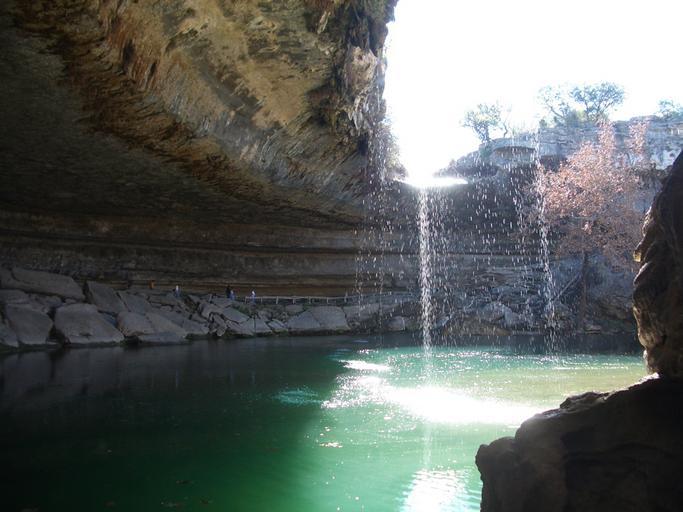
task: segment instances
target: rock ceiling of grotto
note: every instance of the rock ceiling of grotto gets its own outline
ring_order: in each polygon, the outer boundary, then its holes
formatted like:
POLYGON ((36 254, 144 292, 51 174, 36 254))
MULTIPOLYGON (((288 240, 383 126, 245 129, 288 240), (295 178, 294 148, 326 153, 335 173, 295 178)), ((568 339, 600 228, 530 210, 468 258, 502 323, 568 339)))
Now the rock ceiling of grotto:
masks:
POLYGON ((56 0, 47 2, 20 0, 4 2, 0 10, 0 80, 3 89, 0 98, 0 200, 4 209, 29 212, 160 217, 176 216, 209 222, 269 220, 277 217, 279 223, 344 223, 357 221, 368 170, 368 144, 374 124, 383 114, 381 95, 383 75, 382 47, 393 8, 393 1, 287 0, 275 2, 211 0, 128 1, 56 0))

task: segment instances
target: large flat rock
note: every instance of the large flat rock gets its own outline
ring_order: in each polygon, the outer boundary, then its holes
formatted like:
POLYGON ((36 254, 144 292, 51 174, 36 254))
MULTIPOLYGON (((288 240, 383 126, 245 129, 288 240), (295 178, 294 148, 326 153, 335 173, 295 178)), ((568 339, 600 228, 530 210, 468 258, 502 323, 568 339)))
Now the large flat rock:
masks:
POLYGON ((20 290, 8 290, 2 289, 0 292, 0 305, 9 304, 17 304, 28 303, 30 299, 28 295, 24 292, 20 290))
POLYGON ((144 314, 152 309, 152 307, 148 301, 145 298, 130 292, 119 291, 118 294, 119 297, 124 304, 127 310, 131 312, 145 315, 144 314))
POLYGON ((127 308, 115 291, 109 286, 93 281, 87 281, 85 285, 85 294, 88 301, 96 306, 100 312, 116 315, 124 311, 127 311, 127 308))
POLYGON ((89 304, 73 304, 57 309, 55 313, 55 328, 60 337, 68 344, 98 344, 117 343, 124 340, 124 335, 107 321, 98 311, 96 306, 89 304))
POLYGON ((80 286, 70 277, 58 274, 23 269, 16 267, 10 271, 5 269, 0 269, 0 288, 13 289, 48 295, 55 295, 64 298, 74 299, 82 302, 85 298, 80 286))
POLYGON ((142 335, 155 333, 155 329, 147 317, 138 313, 128 312, 121 312, 117 317, 117 327, 125 337, 136 337, 142 335))
POLYGON ((9 326, 15 334, 19 342, 26 345, 38 345, 46 343, 53 325, 52 320, 45 314, 27 305, 21 305, 7 304, 4 311, 9 326))
POLYGON ((237 323, 243 323, 249 320, 248 316, 233 308, 224 308, 220 314, 227 320, 237 323))
POLYGON ((153 312, 149 312, 145 315, 154 329, 154 333, 170 333, 182 339, 186 338, 188 334, 186 330, 172 321, 157 313, 153 312))
POLYGON ((309 309, 310 312, 322 327, 324 331, 337 332, 346 332, 350 330, 345 314, 341 307, 335 306, 317 306, 309 309))
POLYGON ((302 333, 300 334, 321 332, 324 330, 322 326, 310 311, 305 311, 290 318, 287 323, 287 327, 292 334, 302 333))

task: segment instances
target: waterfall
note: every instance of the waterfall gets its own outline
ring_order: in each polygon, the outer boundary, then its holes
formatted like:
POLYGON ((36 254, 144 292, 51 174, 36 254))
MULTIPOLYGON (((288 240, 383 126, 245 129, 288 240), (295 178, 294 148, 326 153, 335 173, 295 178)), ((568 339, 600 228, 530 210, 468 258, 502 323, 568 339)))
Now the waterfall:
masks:
POLYGON ((432 303, 432 288, 433 282, 432 269, 432 255, 430 209, 430 195, 428 189, 420 189, 419 194, 418 217, 419 243, 419 266, 420 296, 422 311, 422 337, 425 354, 428 358, 430 356, 432 343, 431 330, 433 324, 432 303))

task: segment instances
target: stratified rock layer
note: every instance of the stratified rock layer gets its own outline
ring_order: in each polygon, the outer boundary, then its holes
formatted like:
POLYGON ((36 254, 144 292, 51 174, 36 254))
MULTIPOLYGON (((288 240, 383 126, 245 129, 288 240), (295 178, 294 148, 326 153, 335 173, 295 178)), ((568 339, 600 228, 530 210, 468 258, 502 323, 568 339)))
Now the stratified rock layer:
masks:
POLYGON ((43 2, 9 0, 0 4, 0 84, 0 263, 67 274, 118 285, 151 280, 197 282, 212 290, 243 283, 260 291, 264 282, 281 289, 346 289, 357 249, 353 228, 363 217, 363 202, 372 182, 369 147, 383 114, 384 43, 395 0, 290 0, 279 2, 201 0, 157 2, 77 0, 43 2), (300 278, 310 269, 308 283, 300 278))

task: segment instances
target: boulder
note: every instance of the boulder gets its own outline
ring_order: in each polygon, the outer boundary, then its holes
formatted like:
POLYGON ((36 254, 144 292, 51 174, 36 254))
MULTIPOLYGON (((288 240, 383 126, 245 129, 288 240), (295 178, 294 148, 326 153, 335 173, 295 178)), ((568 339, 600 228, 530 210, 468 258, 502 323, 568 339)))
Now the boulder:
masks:
POLYGON ((683 471, 683 445, 680 434, 683 430, 683 416, 679 413, 683 398, 683 381, 679 379, 651 379, 624 390, 602 394, 591 392, 565 400, 558 409, 544 412, 524 422, 513 437, 506 437, 480 447, 475 459, 483 484, 481 512, 647 511, 683 511, 683 495, 680 491, 680 476, 683 471))
POLYGON ((494 301, 487 304, 477 312, 477 316, 481 321, 489 323, 495 323, 504 319, 506 314, 514 313, 509 307, 498 301, 494 301))
POLYGON ((280 320, 274 319, 267 323, 269 328, 275 333, 278 334, 283 334, 288 332, 287 326, 282 322, 280 320))
POLYGON ((252 328, 253 332, 256 336, 263 336, 272 335, 273 333, 270 328, 265 321, 259 318, 249 319, 249 323, 248 325, 252 328))
POLYGON ((58 334, 67 344, 89 344, 118 343, 124 340, 124 335, 103 318, 94 305, 88 304, 74 304, 59 307, 55 313, 55 328, 58 334))
POLYGON ((303 305, 297 304, 290 304, 285 306, 285 310, 288 315, 296 315, 304 311, 304 309, 303 305))
POLYGON ((269 310, 261 310, 257 311, 257 315, 262 321, 267 322, 271 320, 273 316, 271 311, 269 310))
POLYGON ((290 318, 287 323, 287 327, 290 333, 304 333, 321 332, 323 329, 321 325, 310 311, 305 311, 290 318))
POLYGON ((317 306, 309 309, 309 311, 325 331, 338 332, 348 332, 350 328, 347 322, 345 314, 341 307, 335 306, 317 306))
POLYGON ((174 307, 180 307, 183 303, 171 292, 163 294, 151 294, 147 297, 149 301, 156 304, 174 307))
POLYGON ((48 295, 55 295, 65 298, 70 298, 82 302, 85 298, 80 287, 71 277, 62 275, 38 271, 27 270, 15 267, 11 271, 4 269, 0 269, 0 288, 15 289, 24 291, 48 295))
POLYGON ((255 334, 253 328, 253 323, 247 322, 237 323, 226 319, 226 329, 233 334, 240 337, 253 337, 255 334))
POLYGON ((127 337, 136 337, 142 335, 153 333, 155 330, 148 318, 145 316, 137 313, 129 312, 121 312, 117 317, 117 325, 119 330, 127 337))
POLYGON ((13 348, 17 348, 19 345, 18 339, 15 332, 3 321, 0 321, 0 345, 13 348))
POLYGON ((97 307, 100 312, 116 315, 127 310, 127 308, 115 291, 110 287, 101 283, 91 281, 87 281, 85 285, 85 294, 88 301, 89 302, 97 307))
POLYGON ((357 305, 359 304, 348 306, 344 306, 343 309, 349 323, 357 325, 365 323, 375 317, 379 314, 379 303, 370 303, 357 305))
POLYGON ((206 324, 202 323, 196 322, 192 320, 185 318, 179 326, 184 329, 189 337, 196 338, 201 338, 206 337, 209 333, 209 328, 206 324))
POLYGON ((158 309, 154 308, 149 311, 159 315, 169 320, 177 325, 182 326, 183 322, 189 318, 175 311, 171 311, 164 309, 158 309))
POLYGON ((22 305, 10 304, 5 306, 5 315, 8 325, 16 335, 16 337, 21 344, 34 345, 45 344, 52 328, 53 324, 52 320, 45 314, 27 305, 22 305))
POLYGON ((149 312, 145 315, 154 329, 154 333, 172 333, 183 339, 187 338, 187 331, 178 325, 157 313, 153 312, 149 312))
POLYGON ((222 310, 221 315, 227 320, 237 323, 241 323, 245 322, 250 319, 248 316, 233 308, 226 308, 222 310))
POLYGON ((128 311, 139 314, 143 315, 152 309, 152 307, 148 301, 143 297, 134 294, 129 292, 123 292, 119 291, 118 295, 128 311))
POLYGON ((393 332, 401 332, 406 330, 406 319, 401 316, 397 316, 390 318, 386 325, 388 331, 393 332))
POLYGON ((29 302, 29 296, 24 292, 20 290, 6 290, 2 289, 4 290, 0 290, 0 305, 11 304, 24 304, 29 302))
POLYGON ((235 303, 236 302, 226 297, 214 296, 210 298, 210 302, 217 306, 221 308, 232 307, 235 303))
POLYGON ((202 302, 199 307, 199 314, 204 318, 208 320, 212 319, 212 315, 221 315, 224 309, 208 302, 202 302))
POLYGON ((510 310, 505 312, 504 317, 504 324, 507 329, 517 330, 522 329, 526 327, 528 323, 525 317, 510 310))
POLYGON ((30 296, 30 303, 39 309, 47 314, 53 313, 55 309, 62 306, 63 302, 61 298, 57 296, 40 295, 32 294, 30 296))

